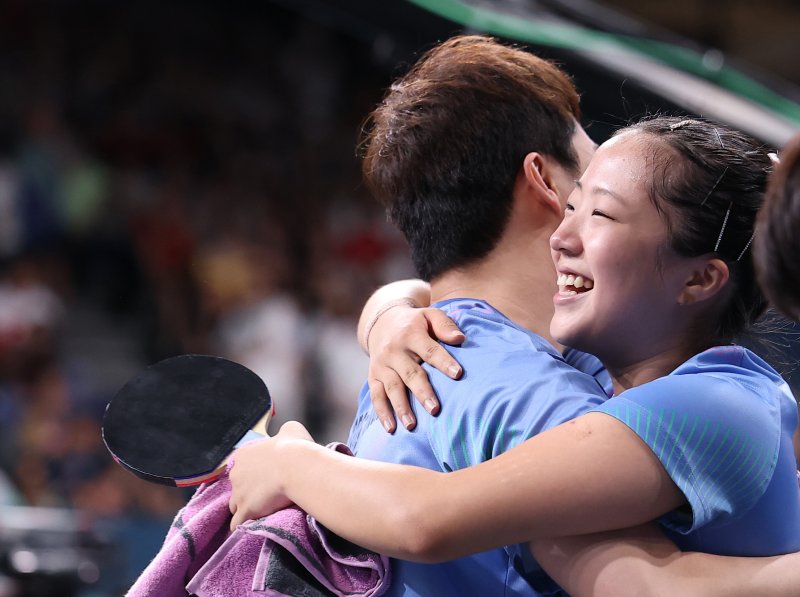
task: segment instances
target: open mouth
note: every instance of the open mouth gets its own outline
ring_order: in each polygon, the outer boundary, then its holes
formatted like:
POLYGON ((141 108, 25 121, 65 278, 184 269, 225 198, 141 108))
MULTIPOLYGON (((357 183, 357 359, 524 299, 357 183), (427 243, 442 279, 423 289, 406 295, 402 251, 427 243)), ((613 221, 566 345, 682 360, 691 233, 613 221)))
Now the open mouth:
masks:
POLYGON ((560 274, 557 280, 557 284, 559 288, 559 295, 564 296, 570 296, 584 293, 592 289, 594 284, 592 280, 580 275, 566 274, 560 274))

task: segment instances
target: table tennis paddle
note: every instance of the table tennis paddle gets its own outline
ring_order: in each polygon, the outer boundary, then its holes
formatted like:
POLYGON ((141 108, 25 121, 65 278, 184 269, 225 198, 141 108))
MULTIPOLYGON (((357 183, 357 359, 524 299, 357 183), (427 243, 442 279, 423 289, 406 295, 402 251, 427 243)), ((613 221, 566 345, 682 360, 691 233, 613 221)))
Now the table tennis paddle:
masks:
POLYGON ((252 371, 240 364, 219 357, 199 355, 180 355, 159 362, 147 368, 129 381, 116 393, 107 406, 102 425, 103 440, 114 459, 126 469, 147 481, 173 486, 186 487, 213 480, 222 473, 231 453, 242 445, 266 435, 267 424, 274 413, 274 406, 264 382, 252 371))

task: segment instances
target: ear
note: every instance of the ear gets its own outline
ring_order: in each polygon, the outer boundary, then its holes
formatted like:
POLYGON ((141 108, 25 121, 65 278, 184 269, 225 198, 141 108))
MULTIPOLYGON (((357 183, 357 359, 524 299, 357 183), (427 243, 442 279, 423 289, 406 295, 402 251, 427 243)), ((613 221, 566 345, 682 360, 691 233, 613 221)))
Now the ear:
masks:
POLYGON ((553 210, 559 219, 563 216, 563 210, 556 187, 550 165, 552 162, 537 152, 531 152, 525 156, 522 169, 525 181, 527 185, 534 193, 537 198, 549 209, 553 210))
POLYGON ((678 303, 682 305, 692 305, 710 299, 726 287, 730 274, 728 266, 723 260, 716 258, 701 258, 697 263, 696 267, 692 269, 684 285, 678 298, 678 303))

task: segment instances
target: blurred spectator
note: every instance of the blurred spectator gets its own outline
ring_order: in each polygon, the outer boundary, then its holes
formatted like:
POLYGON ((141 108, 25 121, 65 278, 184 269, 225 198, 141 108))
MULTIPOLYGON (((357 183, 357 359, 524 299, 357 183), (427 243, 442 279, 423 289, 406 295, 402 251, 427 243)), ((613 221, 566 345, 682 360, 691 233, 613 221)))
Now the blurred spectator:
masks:
POLYGON ((116 597, 153 556, 172 517, 187 497, 184 491, 147 484, 113 464, 102 443, 100 428, 104 405, 129 376, 146 365, 181 352, 212 353, 239 361, 262 376, 274 397, 279 421, 302 418, 324 440, 345 439, 368 364, 355 339, 355 320, 363 302, 377 285, 413 274, 404 242, 362 187, 355 147, 361 122, 395 74, 372 61, 373 49, 361 37, 343 34, 274 3, 155 1, 128 3, 9 0, 0 4, 0 317, 0 502, 75 508, 90 514, 119 549, 123 571, 93 597, 116 597))
POLYGON ((377 285, 410 272, 406 250, 376 204, 363 194, 354 148, 361 120, 392 75, 370 61, 371 52, 364 44, 274 5, 142 2, 112 5, 95 0, 74 3, 10 0, 0 10, 0 208, 0 503, 77 509, 90 514, 119 549, 123 572, 95 596, 108 597, 124 588, 152 556, 187 492, 147 484, 112 463, 99 431, 105 404, 130 375, 148 364, 179 352, 211 353, 237 360, 261 375, 275 398, 279 423, 290 418, 304 419, 326 439, 345 439, 367 363, 355 340, 355 318, 362 302, 377 285))

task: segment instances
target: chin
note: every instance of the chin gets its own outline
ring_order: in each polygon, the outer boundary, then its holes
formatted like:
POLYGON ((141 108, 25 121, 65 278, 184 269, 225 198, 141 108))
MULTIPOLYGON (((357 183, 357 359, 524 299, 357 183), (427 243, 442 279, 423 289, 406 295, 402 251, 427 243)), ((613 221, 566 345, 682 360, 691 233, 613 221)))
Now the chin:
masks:
POLYGON ((581 344, 580 337, 574 334, 571 334, 563 330, 555 330, 551 329, 551 335, 555 341, 565 346, 582 350, 584 350, 577 345, 581 344))
POLYGON ((582 333, 574 327, 562 326, 551 327, 551 335, 555 341, 565 346, 585 352, 593 353, 589 347, 597 343, 592 342, 590 337, 586 333, 582 333))

